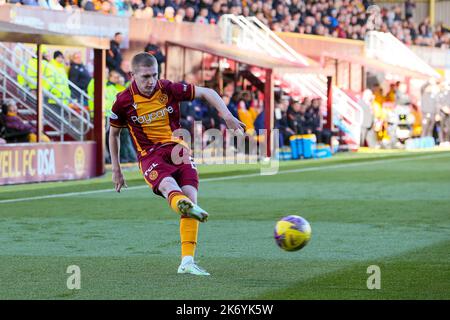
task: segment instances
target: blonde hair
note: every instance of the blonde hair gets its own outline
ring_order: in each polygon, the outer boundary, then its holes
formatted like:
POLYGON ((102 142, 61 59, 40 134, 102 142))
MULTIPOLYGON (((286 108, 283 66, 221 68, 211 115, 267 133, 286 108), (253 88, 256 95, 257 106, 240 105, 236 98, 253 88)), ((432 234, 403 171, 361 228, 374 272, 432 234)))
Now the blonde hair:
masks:
POLYGON ((136 54, 133 58, 131 62, 132 71, 135 72, 137 68, 141 66, 148 67, 157 66, 157 62, 156 58, 152 55, 146 52, 143 52, 136 54))

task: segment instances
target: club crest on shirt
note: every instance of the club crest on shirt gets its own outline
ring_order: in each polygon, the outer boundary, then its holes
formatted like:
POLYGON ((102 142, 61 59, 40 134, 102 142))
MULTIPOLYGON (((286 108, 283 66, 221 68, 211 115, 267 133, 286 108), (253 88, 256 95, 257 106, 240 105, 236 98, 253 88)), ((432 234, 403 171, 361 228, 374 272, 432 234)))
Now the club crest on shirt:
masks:
POLYGON ((155 171, 151 171, 149 175, 149 179, 153 181, 156 179, 157 179, 158 175, 158 173, 155 169, 155 171))
POLYGON ((158 165, 158 163, 152 163, 152 165, 144 172, 144 176, 150 176, 148 177, 152 180, 155 180, 158 176, 157 170, 153 171, 158 165))
POLYGON ((168 101, 168 96, 165 94, 161 94, 159 97, 159 102, 162 104, 166 104, 168 101))

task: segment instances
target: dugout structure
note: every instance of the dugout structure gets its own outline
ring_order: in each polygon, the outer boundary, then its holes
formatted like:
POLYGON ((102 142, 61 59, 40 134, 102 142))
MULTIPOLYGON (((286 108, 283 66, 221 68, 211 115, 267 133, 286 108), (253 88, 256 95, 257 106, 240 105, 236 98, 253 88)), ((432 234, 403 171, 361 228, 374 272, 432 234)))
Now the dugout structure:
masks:
POLYGON ((38 67, 37 72, 37 83, 36 96, 37 100, 36 113, 37 141, 40 142, 40 134, 43 130, 43 119, 42 64, 42 55, 41 53, 43 45, 60 46, 69 46, 89 48, 94 50, 94 81, 95 85, 94 102, 94 121, 93 138, 95 145, 95 167, 94 171, 96 176, 103 174, 105 170, 104 163, 105 132, 104 127, 104 113, 103 100, 104 92, 103 85, 105 78, 104 74, 106 58, 106 52, 109 48, 110 43, 108 38, 89 36, 59 33, 12 23, 0 21, 0 42, 26 43, 33 44, 37 46, 38 67))
POLYGON ((226 59, 232 61, 236 64, 236 68, 235 72, 238 73, 243 68, 249 71, 254 67, 264 70, 263 84, 260 88, 264 95, 264 126, 266 130, 266 141, 271 142, 266 144, 266 154, 269 158, 273 152, 273 147, 272 130, 274 126, 274 79, 275 75, 295 74, 320 74, 328 76, 327 105, 327 117, 326 126, 331 128, 332 122, 332 79, 318 63, 311 61, 307 64, 296 61, 291 61, 284 59, 272 57, 258 52, 246 50, 234 45, 229 45, 222 43, 209 43, 177 40, 179 41, 165 41, 165 48, 166 55, 165 72, 166 75, 170 74, 169 69, 175 64, 181 64, 181 74, 186 75, 187 54, 190 50, 201 54, 201 64, 202 68, 201 73, 203 74, 205 55, 210 55, 222 59, 226 59))

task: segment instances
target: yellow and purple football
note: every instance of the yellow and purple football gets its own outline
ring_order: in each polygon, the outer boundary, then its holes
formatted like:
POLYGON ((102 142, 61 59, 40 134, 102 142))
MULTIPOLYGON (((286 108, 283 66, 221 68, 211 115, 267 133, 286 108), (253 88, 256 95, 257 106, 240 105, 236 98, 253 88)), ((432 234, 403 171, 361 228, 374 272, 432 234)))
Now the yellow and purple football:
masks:
POLYGON ((290 215, 285 217, 278 221, 275 227, 274 233, 274 237, 276 242, 278 246, 284 250, 289 251, 296 251, 301 249, 310 241, 311 237, 311 226, 307 220, 299 216, 294 215, 290 215))

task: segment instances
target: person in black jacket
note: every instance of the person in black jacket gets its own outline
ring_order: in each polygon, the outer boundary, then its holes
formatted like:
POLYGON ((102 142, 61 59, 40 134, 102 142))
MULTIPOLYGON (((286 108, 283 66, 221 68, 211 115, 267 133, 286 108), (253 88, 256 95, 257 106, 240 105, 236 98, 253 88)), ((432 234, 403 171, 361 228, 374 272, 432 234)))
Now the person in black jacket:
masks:
POLYGON ((161 71, 162 69, 161 65, 166 62, 165 61, 165 57, 157 43, 157 38, 153 35, 151 35, 149 39, 149 43, 145 47, 144 51, 152 55, 156 58, 158 65, 158 74, 161 75, 161 71))
POLYGON ((318 101, 317 99, 313 99, 310 106, 307 110, 307 117, 308 117, 311 124, 311 133, 315 134, 321 130, 321 124, 322 121, 319 109, 318 101))
MULTIPOLYGON (((71 56, 71 60, 69 72, 69 80, 72 82, 82 90, 87 93, 87 88, 90 81, 91 77, 86 66, 82 63, 81 52, 77 51, 71 56)), ((75 90, 71 86, 71 97, 76 99, 80 101, 81 96, 79 92, 75 90)))
POLYGON ((307 97, 305 97, 301 105, 301 112, 305 114, 302 118, 302 130, 301 134, 314 134, 315 116, 312 106, 312 102, 311 98, 307 97))
POLYGON ((297 101, 296 101, 290 106, 289 107, 287 113, 288 120, 288 124, 289 126, 295 134, 305 134, 307 133, 307 129, 308 123, 305 112, 306 109, 304 105, 297 101))
POLYGON ((275 124, 274 128, 279 130, 279 137, 280 141, 279 142, 280 146, 289 145, 289 140, 291 136, 296 133, 289 127, 288 121, 287 110, 287 106, 285 103, 277 102, 275 105, 275 124))
POLYGON ((118 71, 120 70, 120 66, 123 59, 122 56, 120 49, 120 45, 123 39, 122 33, 118 32, 114 34, 114 39, 110 41, 110 48, 106 55, 106 64, 108 68, 110 71, 114 70, 118 71))
POLYGON ((329 130, 324 128, 323 125, 324 121, 322 113, 320 109, 322 102, 322 98, 314 98, 311 103, 311 107, 307 111, 307 115, 311 123, 312 133, 316 134, 317 141, 321 143, 330 144, 331 142, 331 138, 332 134, 329 130))

